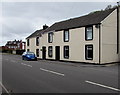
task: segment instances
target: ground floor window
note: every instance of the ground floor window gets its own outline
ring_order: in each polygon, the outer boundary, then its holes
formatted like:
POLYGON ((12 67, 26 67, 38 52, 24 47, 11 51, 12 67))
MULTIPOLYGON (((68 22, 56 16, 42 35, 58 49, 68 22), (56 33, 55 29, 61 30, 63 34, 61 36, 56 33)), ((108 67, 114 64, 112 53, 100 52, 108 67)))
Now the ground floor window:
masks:
POLYGON ((69 56, 69 46, 64 46, 64 58, 67 58, 68 60, 69 56))
POLYGON ((27 53, 28 52, 31 50, 27 49, 27 53))
POLYGON ((48 56, 51 57, 52 57, 52 50, 53 52, 52 46, 49 46, 48 49, 48 56))
POLYGON ((85 56, 86 60, 92 60, 93 58, 93 45, 85 45, 85 56))
POLYGON ((36 56, 39 57, 39 49, 36 49, 36 56))

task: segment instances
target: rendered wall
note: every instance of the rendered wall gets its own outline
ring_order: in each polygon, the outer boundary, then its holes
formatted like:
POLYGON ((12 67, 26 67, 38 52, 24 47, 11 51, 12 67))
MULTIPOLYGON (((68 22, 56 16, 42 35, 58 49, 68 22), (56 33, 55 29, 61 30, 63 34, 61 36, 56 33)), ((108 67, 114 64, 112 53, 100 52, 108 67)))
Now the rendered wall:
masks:
POLYGON ((101 43, 101 63, 105 63, 116 62, 118 61, 117 46, 117 10, 116 10, 112 12, 108 17, 103 20, 101 28, 101 40, 102 38, 101 43))
MULTIPOLYGON (((91 41, 85 41, 85 27, 80 28, 72 29, 69 30, 69 42, 64 42, 63 39, 63 31, 60 31, 54 32, 53 39, 53 43, 48 43, 48 35, 47 33, 42 36, 42 44, 41 42, 40 46, 46 46, 46 58, 49 59, 55 59, 55 46, 60 46, 60 60, 73 61, 79 62, 83 62, 98 63, 99 61, 99 49, 98 51, 99 47, 98 49, 99 45, 99 29, 95 28, 95 26, 93 26, 93 40, 91 41), (91 44, 93 45, 93 60, 86 60, 85 57, 85 45, 88 45, 91 44), (65 59, 63 55, 64 55, 63 48, 65 45, 69 45, 69 59, 65 59), (53 57, 48 57, 48 46, 53 46, 53 57)), ((41 59, 42 57, 42 50, 41 52, 41 59)), ((40 47, 41 49, 43 48, 41 47, 40 47)))
MULTIPOLYGON (((35 53, 36 55, 36 49, 39 49, 39 46, 36 46, 36 37, 32 37, 34 38, 29 38, 29 46, 27 46, 27 40, 26 43, 26 52, 28 48, 30 51, 35 53)), ((40 57, 41 56, 37 57, 40 58, 40 57)))

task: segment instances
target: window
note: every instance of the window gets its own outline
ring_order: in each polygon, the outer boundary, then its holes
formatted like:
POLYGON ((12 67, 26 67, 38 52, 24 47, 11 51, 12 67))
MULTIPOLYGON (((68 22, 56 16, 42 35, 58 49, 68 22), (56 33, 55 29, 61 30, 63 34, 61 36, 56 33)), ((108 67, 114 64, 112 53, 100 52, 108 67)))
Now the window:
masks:
POLYGON ((39 46, 39 37, 36 37, 36 46, 39 46))
POLYGON ((36 56, 39 57, 39 49, 36 49, 36 56))
POLYGON ((20 48, 20 45, 18 45, 18 48, 20 48))
POLYGON ((52 46, 49 46, 48 49, 48 56, 51 57, 52 57, 52 46))
POLYGON ((29 50, 31 49, 27 49, 27 52, 31 51, 29 50))
POLYGON ((29 46, 29 39, 27 39, 27 46, 29 46))
POLYGON ((52 33, 48 33, 48 42, 51 43, 53 42, 53 33, 51 32, 52 33))
POLYGON ((93 45, 86 45, 85 48, 85 54, 86 60, 92 60, 93 58, 93 45))
POLYGON ((64 42, 68 42, 69 40, 69 30, 64 30, 64 42))
POLYGON ((67 58, 68 60, 69 56, 69 46, 64 46, 64 58, 67 58))
POLYGON ((93 38, 93 26, 89 26, 85 28, 85 40, 92 40, 93 38))

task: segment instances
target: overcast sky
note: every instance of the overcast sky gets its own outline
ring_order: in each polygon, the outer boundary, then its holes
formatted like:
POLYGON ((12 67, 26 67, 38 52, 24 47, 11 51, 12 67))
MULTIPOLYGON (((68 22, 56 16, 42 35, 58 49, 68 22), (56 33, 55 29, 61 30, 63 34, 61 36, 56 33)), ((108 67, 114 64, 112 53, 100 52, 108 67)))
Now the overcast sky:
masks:
POLYGON ((105 9, 107 5, 116 5, 116 2, 2 2, 2 4, 0 4, 0 8, 2 8, 2 15, 0 21, 1 26, 2 24, 2 42, 0 42, 0 46, 5 45, 7 41, 12 40, 21 40, 25 41, 25 38, 38 29, 42 29, 42 27, 45 23, 46 24, 49 26, 56 22, 72 18, 77 17, 88 14, 89 13, 93 11, 104 9, 105 9))

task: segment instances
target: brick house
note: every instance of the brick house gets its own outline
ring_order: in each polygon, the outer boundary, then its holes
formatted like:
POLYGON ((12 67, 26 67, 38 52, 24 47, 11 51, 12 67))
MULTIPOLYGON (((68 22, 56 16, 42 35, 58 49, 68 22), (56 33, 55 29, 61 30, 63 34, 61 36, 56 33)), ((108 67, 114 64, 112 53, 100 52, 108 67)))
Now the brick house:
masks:
POLYGON ((6 46, 5 44, 5 48, 12 50, 25 50, 26 46, 25 42, 24 42, 21 40, 15 40, 13 41, 7 41, 6 46))

